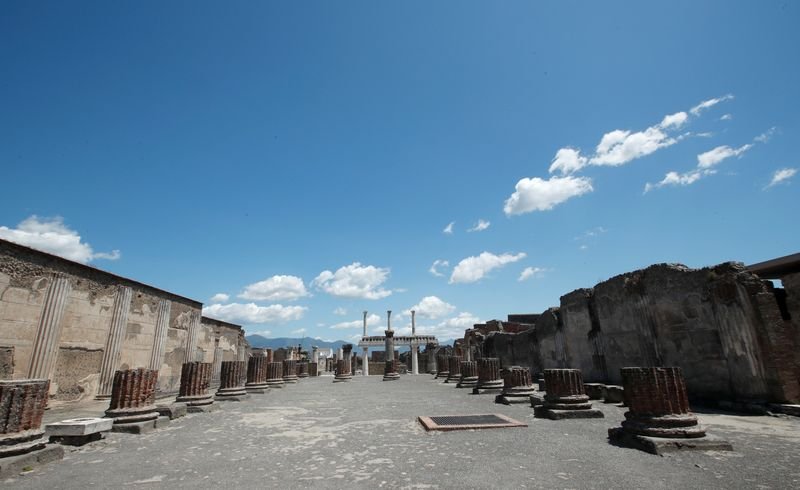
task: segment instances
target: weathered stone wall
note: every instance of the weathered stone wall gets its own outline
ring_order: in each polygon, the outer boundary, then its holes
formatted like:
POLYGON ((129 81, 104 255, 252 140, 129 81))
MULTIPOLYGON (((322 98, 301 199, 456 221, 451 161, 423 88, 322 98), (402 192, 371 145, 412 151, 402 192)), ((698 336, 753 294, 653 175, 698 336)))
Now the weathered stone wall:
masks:
POLYGON ((800 290, 797 276, 783 281, 786 288, 786 306, 783 312, 772 286, 746 270, 742 264, 725 263, 714 267, 695 270, 678 265, 660 264, 612 278, 597 285, 592 289, 579 289, 561 297, 561 307, 548 309, 538 319, 533 332, 516 334, 492 333, 486 338, 484 355, 500 357, 503 366, 524 365, 536 372, 549 368, 577 368, 582 370, 585 381, 621 383, 620 368, 629 366, 646 367, 666 366, 682 368, 690 395, 695 398, 800 401, 800 341, 796 320, 791 320, 792 312, 800 309, 800 290))
MULTIPOLYGON (((177 392, 187 343, 187 332, 193 318, 200 318, 201 303, 87 266, 5 241, 0 239, 0 346, 13 347, 13 373, 1 373, 6 378, 23 379, 27 377, 48 287, 57 273, 69 281, 69 289, 60 321, 50 388, 51 395, 60 400, 73 401, 94 397, 98 393, 101 367, 110 334, 115 304, 121 287, 130 288, 131 293, 118 356, 113 363, 117 369, 132 369, 149 366, 154 352, 159 306, 165 302, 171 306, 164 348, 159 368, 159 391, 177 392)), ((197 361, 212 362, 217 338, 226 356, 233 360, 244 341, 240 327, 222 322, 199 324, 195 357, 197 361)))

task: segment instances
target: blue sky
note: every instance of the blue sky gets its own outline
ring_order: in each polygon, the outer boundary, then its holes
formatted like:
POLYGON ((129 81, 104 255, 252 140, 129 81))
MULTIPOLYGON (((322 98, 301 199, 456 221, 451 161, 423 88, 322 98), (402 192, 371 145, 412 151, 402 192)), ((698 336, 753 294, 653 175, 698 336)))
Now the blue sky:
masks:
POLYGON ((369 310, 371 332, 385 326, 385 310, 393 309, 393 325, 403 331, 410 319, 401 313, 416 305, 420 330, 451 339, 476 321, 545 310, 567 292, 652 263, 679 262, 696 268, 729 260, 751 263, 798 251, 799 141, 800 5, 793 2, 501 2, 6 2, 0 5, 0 161, 4 185, 0 201, 0 235, 203 301, 206 313, 273 336, 305 335, 348 340, 360 333, 361 311, 369 310))

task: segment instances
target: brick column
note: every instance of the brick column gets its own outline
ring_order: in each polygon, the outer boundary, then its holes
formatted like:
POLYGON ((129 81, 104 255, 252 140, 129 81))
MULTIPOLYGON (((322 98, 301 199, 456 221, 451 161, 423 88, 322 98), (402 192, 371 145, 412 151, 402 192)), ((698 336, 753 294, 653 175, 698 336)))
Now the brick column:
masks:
POLYGON ((158 371, 142 368, 129 370, 117 370, 114 375, 110 402, 109 407, 105 412, 105 416, 114 419, 114 430, 119 431, 140 433, 142 429, 153 428, 159 415, 154 404, 156 387, 158 378, 158 371))
POLYGON ((573 418, 603 418, 603 413, 593 408, 588 396, 585 393, 581 370, 575 369, 545 369, 544 374, 546 392, 543 405, 535 407, 535 416, 554 419, 573 418))
POLYGON ((45 431, 41 428, 42 419, 46 408, 49 394, 49 380, 39 379, 30 379, 26 380, 0 381, 0 458, 24 454, 44 448, 47 441, 43 436, 45 431))
POLYGON ((388 328, 385 332, 385 368, 383 377, 383 381, 391 381, 399 379, 399 375, 394 354, 394 331, 388 328))
POLYGON ((319 376, 318 367, 319 366, 317 362, 310 362, 309 364, 308 373, 310 377, 315 377, 319 376))
POLYGON ((535 390, 532 381, 532 377, 529 369, 518 366, 512 366, 511 368, 502 370, 501 374, 504 381, 503 392, 496 397, 496 402, 505 404, 518 403, 526 403, 530 401, 530 396, 535 394, 535 390))
POLYGON ((448 357, 444 352, 436 354, 436 365, 438 366, 438 370, 436 376, 437 379, 442 378, 447 378, 449 374, 449 364, 448 357))
POLYGON ((298 383, 298 378, 296 372, 296 367, 297 361, 293 359, 288 359, 283 361, 283 379, 284 383, 298 383))
POLYGON ((503 387, 503 381, 500 375, 500 363, 498 358, 481 358, 477 360, 478 376, 478 381, 477 386, 473 389, 473 393, 477 394, 489 392, 495 392, 499 393, 503 387))
POLYGON ((448 378, 443 382, 448 383, 457 383, 460 381, 461 373, 461 364, 462 360, 463 360, 461 356, 449 356, 448 361, 448 378))
POLYGON ((336 369, 334 378, 332 382, 345 382, 350 380, 353 378, 349 372, 348 363, 346 359, 337 359, 336 364, 336 369))
POLYGON ((455 387, 459 388, 476 388, 478 380, 477 361, 461 361, 460 365, 461 375, 458 383, 455 387))
POLYGON ((437 347, 432 343, 426 344, 427 363, 427 369, 430 374, 436 375, 438 371, 437 370, 437 358, 436 353, 437 347))
POLYGON ((284 388, 283 373, 283 363, 279 362, 268 362, 267 365, 267 370, 266 385, 272 388, 284 388))
POLYGON ((309 361, 298 361, 298 378, 308 378, 309 376, 309 361))
POLYGON ((119 286, 117 292, 114 303, 111 321, 101 364, 99 385, 98 392, 96 396, 97 399, 110 399, 114 376, 119 363, 120 352, 122 343, 125 337, 132 294, 132 288, 124 286, 119 286))
POLYGON ((212 370, 212 363, 189 362, 183 364, 182 369, 179 395, 176 399, 177 402, 182 402, 187 404, 187 411, 191 412, 204 411, 206 407, 213 404, 214 400, 212 396, 209 392, 212 370))
POLYGON ((216 400, 225 401, 240 401, 244 399, 248 396, 245 388, 247 363, 244 361, 222 361, 220 368, 220 386, 215 395, 216 400))
POLYGON ((245 388, 248 393, 256 393, 261 394, 266 393, 266 391, 270 385, 267 381, 267 369, 268 363, 266 357, 260 355, 249 357, 247 368, 247 372, 245 388))

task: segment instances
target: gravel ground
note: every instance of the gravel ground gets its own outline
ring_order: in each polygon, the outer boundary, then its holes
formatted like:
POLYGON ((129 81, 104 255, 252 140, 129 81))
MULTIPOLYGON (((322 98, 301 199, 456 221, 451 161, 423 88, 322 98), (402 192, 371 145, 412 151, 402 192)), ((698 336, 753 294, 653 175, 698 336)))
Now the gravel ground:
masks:
POLYGON ((106 439, 80 448, 67 448, 64 461, 48 464, 2 483, 5 488, 67 488, 141 486, 180 488, 308 488, 607 488, 800 488, 800 418, 749 416, 703 411, 698 414, 711 433, 729 440, 734 446, 734 452, 688 452, 662 457, 608 444, 607 430, 623 421, 624 407, 594 403, 605 415, 605 419, 551 421, 534 418, 531 406, 494 404, 494 395, 472 395, 467 391, 423 375, 402 377, 396 382, 382 382, 380 376, 356 377, 349 383, 332 383, 332 377, 313 378, 242 402, 226 402, 220 411, 190 415, 173 421, 169 426, 141 436, 111 433, 106 439), (530 425, 526 428, 498 429, 427 433, 415 419, 420 415, 448 415, 501 413, 530 425))

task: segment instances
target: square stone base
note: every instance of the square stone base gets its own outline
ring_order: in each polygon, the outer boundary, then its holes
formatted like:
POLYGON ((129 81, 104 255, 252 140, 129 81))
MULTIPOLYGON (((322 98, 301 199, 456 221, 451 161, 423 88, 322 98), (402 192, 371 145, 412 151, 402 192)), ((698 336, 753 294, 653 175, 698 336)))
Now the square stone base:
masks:
POLYGON ((479 388, 475 387, 472 391, 473 396, 474 395, 487 394, 501 394, 502 392, 502 387, 498 388, 479 388))
POLYGON ((505 404, 506 405, 522 403, 524 404, 529 403, 531 399, 531 395, 516 395, 500 394, 495 397, 495 403, 505 404))
POLYGON ((544 404, 544 394, 540 392, 540 393, 535 394, 530 396, 529 399, 532 407, 535 407, 540 406, 544 404))
POLYGON ((187 408, 188 413, 204 413, 216 411, 220 409, 220 406, 216 403, 212 403, 207 405, 188 405, 187 408))
POLYGON ((187 407, 185 403, 180 402, 176 402, 168 405, 157 405, 156 408, 160 415, 164 416, 168 416, 171 420, 174 419, 185 416, 187 412, 187 407))
POLYGON ((707 435, 701 438, 662 438, 631 434, 625 431, 620 427, 608 429, 609 440, 612 444, 641 450, 652 454, 661 455, 668 453, 686 450, 719 451, 732 451, 733 447, 729 442, 715 436, 707 435))
POLYGON ((73 436, 65 435, 51 435, 49 438, 49 442, 63 445, 74 446, 82 446, 89 443, 104 439, 105 435, 101 432, 89 433, 91 434, 73 436))
POLYGON ((24 471, 46 463, 63 459, 64 453, 63 447, 59 445, 49 445, 41 449, 24 454, 15 456, 11 456, 4 458, 0 458, 0 479, 4 479, 15 476, 24 471))
POLYGON ((573 410, 564 410, 548 409, 543 406, 534 406, 534 415, 538 418, 547 418, 552 420, 573 419, 598 418, 604 418, 604 414, 599 409, 573 410))
POLYGON ((156 419, 146 421, 120 424, 114 424, 112 427, 112 432, 116 432, 134 434, 141 434, 149 432, 155 429, 156 425, 156 419))

